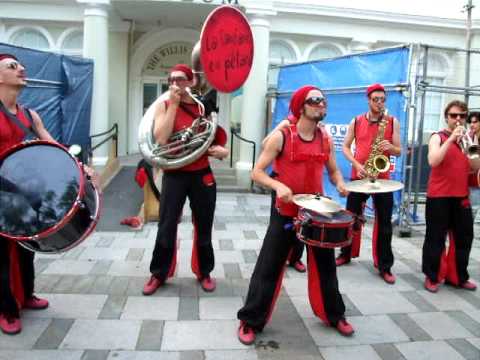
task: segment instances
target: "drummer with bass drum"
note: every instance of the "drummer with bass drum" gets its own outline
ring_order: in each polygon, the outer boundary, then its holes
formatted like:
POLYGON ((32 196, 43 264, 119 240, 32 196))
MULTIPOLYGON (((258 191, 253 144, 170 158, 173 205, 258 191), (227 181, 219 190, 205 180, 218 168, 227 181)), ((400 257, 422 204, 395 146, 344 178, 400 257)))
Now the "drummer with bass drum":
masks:
MULTIPOLYGON (((331 182, 335 184, 340 194, 346 195, 342 175, 336 165, 333 143, 330 137, 316 125, 325 117, 327 102, 321 90, 313 86, 304 86, 294 93, 290 102, 290 109, 293 115, 299 119, 297 123, 275 132, 267 142, 252 173, 252 179, 262 185, 270 188, 277 193, 276 206, 279 212, 272 212, 269 225, 251 280, 245 304, 238 312, 240 323, 237 335, 242 344, 251 345, 255 340, 257 332, 261 332, 269 320, 280 291, 286 262, 296 240, 294 221, 299 209, 292 201, 294 194, 310 194, 323 193, 323 168, 327 168, 331 182), (273 162, 278 173, 275 179, 267 175, 266 169, 273 162)), ((340 334, 347 336, 352 335, 354 331, 351 325, 345 320, 345 305, 339 290, 333 249, 324 248, 307 245, 309 297, 313 311, 324 323, 337 329, 340 334)))
MULTIPOLYGON (((11 335, 19 333, 22 329, 22 324, 20 318, 20 312, 21 308, 32 309, 46 309, 50 302, 34 295, 34 252, 20 246, 18 242, 0 236, 0 328, 3 333, 11 335)), ((57 143, 45 128, 41 119, 37 112, 26 108, 18 103, 18 96, 27 83, 26 76, 26 69, 13 54, 1 53, 0 58, 0 154, 5 153, 25 140, 38 138, 52 143, 57 143)), ((8 192, 12 189, 19 189, 23 184, 14 184, 3 178, 0 181, 0 191, 8 192)), ((86 172, 93 176, 93 171, 85 167, 86 172)), ((0 223, 0 232, 2 232, 2 227, 0 223)))

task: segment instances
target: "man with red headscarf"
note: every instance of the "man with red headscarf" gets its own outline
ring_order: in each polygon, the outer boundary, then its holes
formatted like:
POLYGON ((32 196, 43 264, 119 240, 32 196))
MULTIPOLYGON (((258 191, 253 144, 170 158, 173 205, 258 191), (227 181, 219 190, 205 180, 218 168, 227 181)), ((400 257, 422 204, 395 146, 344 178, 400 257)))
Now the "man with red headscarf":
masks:
MULTIPOLYGON (((384 131, 384 138, 380 143, 380 149, 386 157, 401 155, 400 132, 400 125, 395 117, 387 115, 385 109, 386 95, 384 87, 380 84, 373 84, 367 88, 366 94, 368 99, 369 112, 356 117, 351 121, 344 140, 343 149, 344 156, 352 163, 352 181, 367 177, 364 165, 370 154, 372 145, 376 138, 379 130, 379 125, 382 120, 386 120, 386 125, 384 131), (352 153, 351 146, 355 141, 355 154, 352 153)), ((394 260, 391 243, 392 239, 392 225, 391 221, 393 205, 393 193, 372 194, 375 211, 375 219, 372 238, 372 248, 374 264, 383 280, 389 284, 394 284, 396 279, 391 270, 394 260)), ((337 267, 350 262, 352 257, 359 257, 361 236, 363 222, 358 220, 354 227, 352 244, 341 249, 341 253, 336 261, 337 267)), ((351 192, 347 199, 347 209, 357 215, 360 220, 363 216, 363 209, 370 194, 351 192)), ((379 179, 389 179, 389 171, 378 174, 379 179)))
MULTIPOLYGON (((336 165, 333 145, 330 137, 316 124, 324 118, 326 111, 326 102, 322 92, 314 86, 306 86, 299 89, 293 94, 290 104, 290 110, 299 121, 273 133, 267 142, 252 173, 252 179, 262 185, 270 188, 277 193, 276 205, 277 211, 271 213, 269 226, 252 276, 245 304, 237 314, 240 324, 237 336, 243 344, 250 345, 255 341, 256 333, 262 331, 269 320, 280 290, 286 262, 296 240, 296 235, 292 225, 293 219, 297 214, 298 208, 292 201, 294 193, 323 193, 323 168, 327 168, 331 180, 341 194, 346 195, 342 175, 336 165), (275 178, 268 176, 265 170, 273 162, 278 173, 275 178)), ((343 335, 348 336, 354 333, 352 326, 344 319, 345 306, 339 290, 333 249, 308 246, 308 267, 309 299, 314 313, 328 325, 336 328, 343 335)))
MULTIPOLYGON (((48 307, 48 301, 34 296, 34 253, 22 247, 17 243, 0 236, 0 328, 4 333, 12 335, 20 332, 22 328, 20 317, 20 308, 41 309, 48 307)), ((23 141, 28 136, 33 134, 41 140, 55 141, 45 128, 39 115, 34 111, 22 107, 17 100, 20 92, 26 85, 26 75, 25 68, 16 57, 10 54, 0 54, 0 154, 23 141), (11 119, 16 118, 17 123, 11 119)))
MULTIPOLYGON (((228 151, 224 146, 226 142, 226 136, 224 130, 219 128, 213 144, 200 158, 189 164, 174 170, 164 170, 162 181, 158 230, 150 267, 151 276, 143 288, 143 295, 152 295, 170 277, 174 274, 176 263, 176 244, 177 226, 186 198, 189 198, 194 228, 194 233, 192 257, 192 268, 203 290, 209 292, 214 291, 216 287, 215 279, 209 276, 214 267, 214 255, 211 236, 216 200, 216 183, 209 162, 209 155, 221 160, 228 155, 228 151)), ((191 126, 194 120, 200 116, 201 112, 198 105, 189 94, 187 88, 194 84, 193 72, 187 65, 179 64, 171 69, 168 80, 170 85, 168 99, 157 103, 155 112, 154 137, 161 146, 167 144, 171 134, 191 126)))

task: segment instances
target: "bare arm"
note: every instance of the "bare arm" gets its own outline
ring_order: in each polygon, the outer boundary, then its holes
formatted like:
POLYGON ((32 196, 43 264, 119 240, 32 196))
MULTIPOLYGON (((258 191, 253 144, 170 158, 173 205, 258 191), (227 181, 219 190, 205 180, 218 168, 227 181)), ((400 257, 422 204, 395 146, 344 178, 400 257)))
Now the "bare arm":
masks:
POLYGON ((348 193, 345 188, 344 180, 340 170, 336 164, 335 152, 335 148, 330 138, 330 145, 331 143, 330 149, 330 153, 328 161, 326 165, 329 175, 330 181, 336 186, 337 190, 342 196, 346 196, 348 193))
POLYGON ((252 179, 257 183, 276 191, 277 197, 286 202, 291 202, 293 195, 292 190, 282 183, 270 177, 265 170, 279 154, 283 145, 283 136, 280 131, 276 131, 271 136, 266 143, 264 148, 257 161, 251 175, 252 179))
POLYGON ((392 140, 391 144, 388 140, 383 140, 380 144, 379 148, 383 153, 383 151, 388 152, 389 155, 398 156, 402 155, 401 154, 401 150, 400 131, 400 125, 397 119, 393 117, 393 129, 392 140))
POLYGON ((351 122, 347 130, 347 133, 344 139, 344 142, 342 147, 342 151, 347 160, 349 161, 356 170, 360 179, 366 176, 365 170, 364 169, 363 164, 360 163, 355 159, 351 149, 352 144, 355 139, 354 128, 355 130, 355 117, 351 122))
POLYGON ((263 139, 262 144, 262 148, 264 148, 266 143, 277 130, 280 130, 289 126, 290 124, 289 120, 287 119, 285 119, 278 123, 277 126, 263 139))
POLYGON ((39 135, 40 140, 46 140, 54 142, 56 142, 46 129, 44 126, 43 122, 40 117, 38 113, 32 110, 31 111, 33 122, 34 129, 36 130, 38 137, 39 135))
POLYGON ((165 102, 159 102, 155 109, 154 120, 154 137, 157 143, 161 145, 165 145, 172 134, 173 131, 176 113, 181 100, 181 93, 179 88, 175 85, 171 85, 169 89, 169 105, 167 109, 165 102))

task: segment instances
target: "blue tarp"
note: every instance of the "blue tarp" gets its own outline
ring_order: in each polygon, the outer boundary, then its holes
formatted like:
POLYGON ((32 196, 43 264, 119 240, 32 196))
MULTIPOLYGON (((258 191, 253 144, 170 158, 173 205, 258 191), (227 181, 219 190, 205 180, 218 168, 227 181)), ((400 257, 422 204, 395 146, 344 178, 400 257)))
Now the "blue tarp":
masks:
POLYGON ((0 53, 10 53, 16 56, 26 68, 27 77, 29 81, 27 86, 21 93, 19 100, 21 104, 38 112, 51 135, 59 142, 65 144, 79 144, 84 148, 90 148, 90 120, 93 84, 93 60, 13 46, 5 43, 0 43, 0 53))
MULTIPOLYGON (((407 133, 406 99, 400 88, 407 85, 410 59, 410 48, 405 46, 346 56, 337 58, 297 64, 287 65, 280 68, 278 79, 278 94, 272 124, 272 128, 287 116, 289 103, 292 92, 304 85, 310 84, 320 87, 326 93, 328 104, 327 116, 325 120, 326 128, 332 137, 336 147, 336 161, 346 181, 350 180, 351 166, 342 153, 341 147, 348 125, 355 116, 368 111, 368 105, 365 93, 365 88, 372 83, 381 83, 387 87, 387 100, 386 105, 389 114, 394 116, 400 121, 402 145, 406 143, 407 133)), ((390 157, 395 166, 390 178, 402 181, 404 158, 405 154, 398 158, 390 157)), ((345 206, 345 198, 340 198, 334 187, 326 180, 325 193, 345 206)), ((398 215, 398 209, 401 199, 401 191, 395 193, 395 211, 398 215)))

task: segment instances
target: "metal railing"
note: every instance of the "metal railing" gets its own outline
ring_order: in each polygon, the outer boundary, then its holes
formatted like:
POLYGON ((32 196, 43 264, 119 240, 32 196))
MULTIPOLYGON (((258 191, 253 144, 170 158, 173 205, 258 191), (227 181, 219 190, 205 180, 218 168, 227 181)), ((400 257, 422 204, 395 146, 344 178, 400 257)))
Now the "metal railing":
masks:
POLYGON ((93 155, 93 151, 111 139, 114 141, 115 147, 115 157, 118 157, 118 142, 117 144, 118 136, 118 125, 116 122, 110 129, 104 132, 96 134, 90 136, 90 140, 93 140, 92 139, 110 134, 109 136, 104 139, 94 146, 91 147, 89 151, 89 157, 91 158, 93 155))

